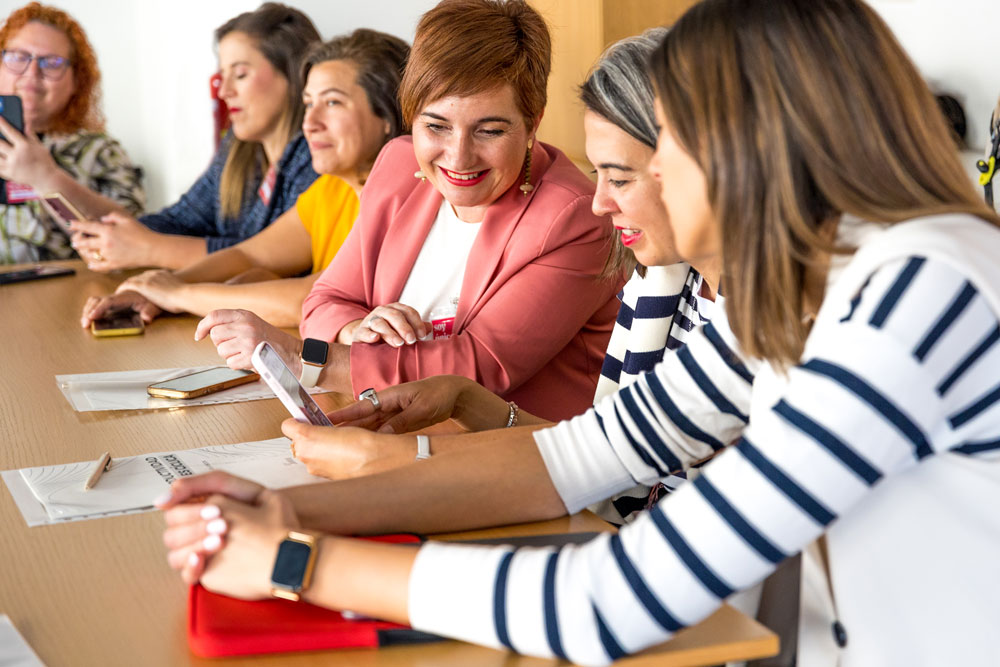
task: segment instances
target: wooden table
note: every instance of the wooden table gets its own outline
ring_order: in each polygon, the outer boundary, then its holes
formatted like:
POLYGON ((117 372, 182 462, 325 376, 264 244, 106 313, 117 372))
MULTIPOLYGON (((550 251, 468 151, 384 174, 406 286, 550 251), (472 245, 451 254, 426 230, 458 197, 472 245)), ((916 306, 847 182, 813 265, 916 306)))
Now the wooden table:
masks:
MULTIPOLYGON (((285 412, 278 400, 156 411, 74 412, 56 386, 55 374, 219 364, 211 342, 193 342, 195 317, 167 317, 156 320, 141 337, 97 340, 77 324, 86 297, 110 292, 119 279, 90 273, 81 262, 65 262, 78 270, 75 276, 0 287, 0 435, 0 470, 95 459, 106 449, 115 457, 277 437, 285 412)), ((0 499, 0 606, 46 665, 174 665, 219 663, 195 658, 186 647, 185 585, 167 566, 161 540, 162 522, 158 512, 28 528, 5 487, 0 499)), ((778 639, 764 627, 727 606, 699 626, 681 632, 672 642, 622 662, 631 665, 702 665, 776 654, 778 639)), ((521 657, 459 642, 429 645, 250 658, 232 662, 283 665, 461 666, 482 665, 554 666, 555 661, 521 657)), ((587 513, 549 522, 448 536, 466 538, 553 532, 577 532, 607 529, 607 524, 587 513)), ((319 403, 328 410, 348 398, 324 394, 319 403)))

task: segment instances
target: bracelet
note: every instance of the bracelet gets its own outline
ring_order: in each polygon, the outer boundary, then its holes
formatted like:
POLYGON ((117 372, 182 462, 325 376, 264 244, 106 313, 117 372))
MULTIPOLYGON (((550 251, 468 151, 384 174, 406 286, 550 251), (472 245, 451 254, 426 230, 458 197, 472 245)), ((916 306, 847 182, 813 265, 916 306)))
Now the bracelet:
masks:
POLYGON ((427 459, 431 457, 429 436, 425 435, 417 435, 417 454, 415 460, 418 461, 427 459))
POLYGON ((509 413, 507 422, 504 428, 509 428, 517 425, 519 409, 517 405, 512 401, 507 403, 509 409, 509 413))

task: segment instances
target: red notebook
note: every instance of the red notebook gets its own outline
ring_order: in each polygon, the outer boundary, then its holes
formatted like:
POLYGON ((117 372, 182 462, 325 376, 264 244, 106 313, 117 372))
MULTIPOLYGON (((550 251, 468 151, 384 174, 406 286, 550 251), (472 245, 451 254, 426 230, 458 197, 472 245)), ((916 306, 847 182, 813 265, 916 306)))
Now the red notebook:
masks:
MULTIPOLYGON (((188 639, 191 650, 200 657, 215 657, 284 652, 384 646, 394 644, 439 641, 437 636, 413 630, 407 626, 367 618, 347 619, 341 613, 306 603, 274 599, 255 601, 244 601, 209 592, 200 585, 190 587, 188 610, 188 639)), ((381 541, 420 543, 417 536, 396 535, 377 538, 381 541)))

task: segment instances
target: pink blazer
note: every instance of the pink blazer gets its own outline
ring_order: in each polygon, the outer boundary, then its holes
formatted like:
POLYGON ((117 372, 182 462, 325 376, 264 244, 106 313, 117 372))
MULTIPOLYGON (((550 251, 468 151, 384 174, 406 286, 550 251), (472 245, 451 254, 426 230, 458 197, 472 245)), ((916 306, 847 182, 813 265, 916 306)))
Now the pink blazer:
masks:
MULTIPOLYGON (((369 387, 380 388, 439 374, 467 376, 536 415, 555 420, 582 413, 591 403, 618 306, 615 296, 622 282, 598 278, 609 250, 610 222, 591 213, 594 186, 558 149, 536 141, 532 153, 532 179, 536 189, 526 197, 514 186, 489 208, 468 258, 452 337, 395 348, 383 343, 350 346, 351 383, 355 395, 369 387)), ((441 205, 442 195, 429 183, 413 178, 418 167, 409 136, 391 141, 380 154, 362 193, 360 215, 344 244, 303 303, 302 336, 333 341, 343 326, 368 314, 376 306, 397 301, 441 205)))

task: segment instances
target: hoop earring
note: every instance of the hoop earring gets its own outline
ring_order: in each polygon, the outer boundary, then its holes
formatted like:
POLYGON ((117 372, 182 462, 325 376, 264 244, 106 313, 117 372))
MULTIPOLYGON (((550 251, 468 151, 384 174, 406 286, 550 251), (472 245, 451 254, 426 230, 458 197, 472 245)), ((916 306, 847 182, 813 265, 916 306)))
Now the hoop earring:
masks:
POLYGON ((525 182, 519 186, 519 190, 523 193, 524 196, 528 196, 534 189, 534 186, 530 183, 531 169, 531 151, 533 144, 533 140, 529 140, 527 147, 525 159, 525 164, 524 168, 525 172, 525 182))
POLYGON ((423 182, 424 182, 428 179, 427 178, 425 174, 422 170, 419 170, 414 173, 414 177, 419 179, 423 182))

